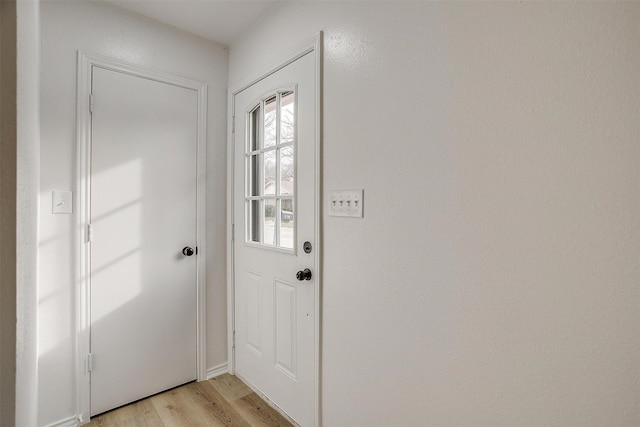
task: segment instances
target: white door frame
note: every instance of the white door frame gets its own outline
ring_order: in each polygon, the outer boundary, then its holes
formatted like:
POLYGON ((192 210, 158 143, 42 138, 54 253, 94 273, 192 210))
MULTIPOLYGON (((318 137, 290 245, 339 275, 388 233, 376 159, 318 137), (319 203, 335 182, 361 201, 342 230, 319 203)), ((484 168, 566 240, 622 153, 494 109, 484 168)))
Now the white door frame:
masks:
POLYGON ((207 88, 205 83, 158 71, 95 54, 78 51, 77 58, 77 168, 76 183, 77 195, 76 258, 77 262, 75 291, 76 295, 76 388, 78 420, 80 424, 88 423, 90 416, 90 377, 88 369, 88 356, 90 348, 90 245, 88 245, 88 234, 91 181, 91 126, 90 99, 92 78, 91 73, 94 66, 192 90, 197 91, 197 182, 196 231, 198 254, 196 261, 197 268, 196 315, 197 325, 196 372, 198 381, 206 380, 206 352, 205 261, 206 257, 205 238, 206 150, 207 88))
POLYGON ((230 88, 229 95, 227 165, 228 194, 227 207, 227 290, 228 330, 228 369, 231 374, 235 374, 235 346, 234 342, 235 326, 235 284, 234 269, 235 265, 234 254, 234 177, 235 161, 234 157, 235 135, 235 98, 237 94, 290 64, 308 53, 314 52, 316 73, 315 88, 316 99, 315 112, 315 187, 315 228, 314 232, 315 246, 314 254, 315 268, 314 274, 315 288, 315 318, 314 339, 316 350, 314 359, 315 383, 316 384, 314 397, 316 426, 321 426, 320 395, 321 325, 321 279, 322 275, 321 260, 321 251, 322 247, 321 232, 322 209, 321 205, 322 175, 321 171, 322 105, 322 32, 319 32, 284 55, 264 72, 255 75, 230 88))

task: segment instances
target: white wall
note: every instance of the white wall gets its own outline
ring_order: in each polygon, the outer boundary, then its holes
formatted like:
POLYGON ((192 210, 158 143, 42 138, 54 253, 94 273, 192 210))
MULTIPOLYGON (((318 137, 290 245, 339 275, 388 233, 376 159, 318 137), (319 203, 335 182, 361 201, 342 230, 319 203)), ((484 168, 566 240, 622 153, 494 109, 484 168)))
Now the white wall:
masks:
POLYGON ((17 0, 17 195, 17 209, 16 234, 17 238, 16 291, 17 296, 16 371, 16 426, 34 426, 37 422, 37 357, 37 324, 38 220, 38 208, 40 176, 40 38, 39 1, 27 0, 17 0))
POLYGON ((0 146, 0 260, 1 283, 0 296, 0 397, 0 426, 31 426, 36 424, 37 406, 37 344, 36 339, 37 319, 37 211, 39 176, 39 22, 38 17, 39 3, 34 0, 0 1, 0 50, 3 56, 0 67, 0 130, 2 142, 0 146))
POLYGON ((578 3, 287 2, 279 5, 230 47, 230 85, 270 65, 279 52, 321 30, 325 31, 324 82, 324 197, 330 189, 365 188, 364 219, 331 218, 324 214, 322 413, 325 426, 541 426, 631 426, 640 424, 640 89, 640 3, 578 3))
POLYGON ((76 415, 75 376, 75 362, 74 225, 74 216, 51 214, 51 190, 75 190, 76 153, 75 140, 76 51, 80 49, 206 82, 209 89, 207 210, 207 297, 208 367, 214 367, 226 362, 225 220, 226 122, 227 50, 221 46, 102 2, 43 2, 41 12, 42 30, 41 165, 40 218, 41 228, 39 281, 39 424, 44 425, 76 415))

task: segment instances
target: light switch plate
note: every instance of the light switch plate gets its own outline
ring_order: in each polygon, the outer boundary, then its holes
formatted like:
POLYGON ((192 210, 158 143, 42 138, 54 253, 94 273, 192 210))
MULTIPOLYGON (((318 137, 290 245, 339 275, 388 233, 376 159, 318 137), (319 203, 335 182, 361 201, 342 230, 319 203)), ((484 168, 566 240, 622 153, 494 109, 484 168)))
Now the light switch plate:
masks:
POLYGON ((354 217, 363 217, 363 192, 362 188, 357 190, 333 190, 329 192, 329 216, 354 217))
POLYGON ((52 196, 52 214, 73 214, 73 200, 72 191, 53 191, 52 196))

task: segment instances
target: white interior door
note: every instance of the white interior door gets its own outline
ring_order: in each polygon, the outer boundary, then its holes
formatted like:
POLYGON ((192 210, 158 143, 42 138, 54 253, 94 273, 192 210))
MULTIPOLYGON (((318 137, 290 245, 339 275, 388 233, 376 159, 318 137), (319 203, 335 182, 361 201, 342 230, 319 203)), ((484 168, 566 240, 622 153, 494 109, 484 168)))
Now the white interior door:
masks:
POLYGON ((316 305, 316 240, 316 73, 314 52, 310 52, 234 96, 235 131, 234 138, 234 195, 235 361, 236 373, 303 426, 315 425, 316 391, 316 335, 315 331, 316 305))
POLYGON ((188 256, 185 247, 196 249, 196 213, 197 91, 94 66, 92 73, 93 112, 92 117, 90 222, 91 226, 90 286, 91 292, 90 308, 91 388, 91 416, 192 380, 196 379, 196 255, 188 256))

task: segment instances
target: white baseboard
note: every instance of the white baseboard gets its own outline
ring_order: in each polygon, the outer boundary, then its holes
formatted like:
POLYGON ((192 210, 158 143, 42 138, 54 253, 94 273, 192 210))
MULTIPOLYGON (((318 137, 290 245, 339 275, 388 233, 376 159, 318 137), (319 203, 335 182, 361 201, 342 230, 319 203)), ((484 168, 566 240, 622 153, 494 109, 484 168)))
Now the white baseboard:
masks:
POLYGON ((228 371, 228 363, 224 363, 217 366, 208 369, 206 375, 207 380, 211 379, 229 372, 228 371))
MULTIPOLYGON (((77 416, 73 416, 48 424, 43 427, 79 427, 79 421, 77 416)), ((224 363, 217 366, 207 369, 206 376, 207 380, 214 378, 223 374, 228 373, 228 363, 224 363)))
MULTIPOLYGON (((43 427, 76 427, 80 424, 77 416, 72 416, 49 424, 43 427)), ((228 363, 224 363, 217 366, 207 369, 206 376, 207 380, 211 379, 229 372, 228 371, 228 363)))
POLYGON ((79 425, 79 421, 77 416, 72 416, 67 418, 66 418, 49 424, 44 427, 76 427, 79 425))

